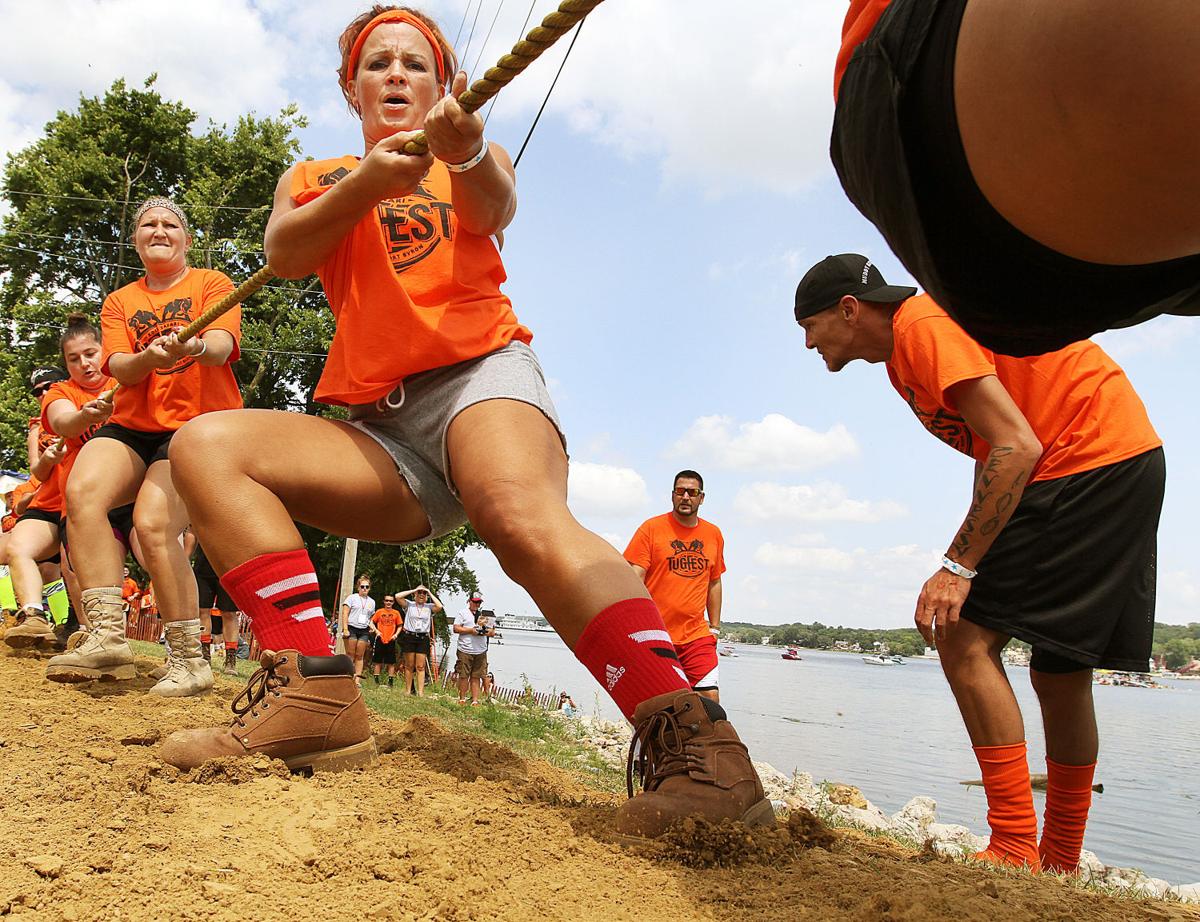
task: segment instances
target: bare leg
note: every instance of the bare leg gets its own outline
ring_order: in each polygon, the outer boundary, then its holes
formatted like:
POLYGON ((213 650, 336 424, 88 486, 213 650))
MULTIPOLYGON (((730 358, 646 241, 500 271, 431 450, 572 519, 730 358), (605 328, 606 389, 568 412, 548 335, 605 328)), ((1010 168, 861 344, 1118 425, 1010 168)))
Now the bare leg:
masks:
POLYGON ((1132 3, 1124 0, 973 0, 966 7, 957 46, 955 84, 956 109, 966 154, 977 184, 994 207, 1022 232, 1070 257, 1107 264, 1149 263, 1200 253, 1200 212, 1193 206, 1200 193, 1200 160, 1194 153, 1200 132, 1200 23, 1194 0, 1160 0, 1154 3, 1132 3))
POLYGON ((293 519, 340 536, 352 535, 367 541, 407 541, 428 534, 428 519, 386 452, 377 442, 347 424, 298 414, 261 410, 238 410, 206 414, 184 425, 171 443, 172 477, 191 514, 192 523, 216 570, 222 574, 261 554, 302 548, 303 544, 293 519), (338 478, 328 479, 330 458, 337 458, 338 478))
POLYGON ((424 697, 424 690, 426 674, 426 656, 419 654, 414 654, 414 673, 417 696, 424 697))
POLYGON ((135 525, 146 560, 146 567, 154 584, 156 600, 161 618, 165 623, 195 619, 199 608, 197 585, 186 554, 179 539, 189 521, 188 511, 171 482, 170 462, 159 461, 151 465, 139 491, 134 513, 135 525))
POLYGON ((72 469, 67 488, 67 507, 70 511, 70 526, 75 569, 81 588, 88 589, 121 585, 125 550, 113 534, 107 515, 111 509, 134 501, 147 470, 140 459, 127 445, 110 438, 95 438, 84 444, 72 469))
POLYGON ((961 618, 953 627, 949 628, 938 646, 942 667, 955 697, 973 746, 996 746, 1023 742, 1025 735, 1021 713, 1000 659, 1000 652, 1009 638, 961 618))
POLYGON ((236 613, 225 611, 221 612, 222 618, 222 633, 224 643, 237 645, 239 638, 238 622, 236 613))
POLYGON ((1092 670, 1086 669, 1058 675, 1030 670, 1030 680, 1041 705, 1048 758, 1063 765, 1090 765, 1097 760, 1099 741, 1092 694, 1092 670))
POLYGON ((409 694, 412 690, 414 674, 415 653, 404 653, 404 690, 405 694, 409 694))
POLYGON ((14 592, 18 606, 41 605, 43 581, 39 568, 38 561, 52 556, 59 545, 59 529, 50 522, 28 518, 18 521, 9 533, 8 554, 10 571, 14 592))
POLYGON ((467 675, 460 675, 457 682, 459 693, 459 697, 460 701, 466 700, 468 693, 468 688, 472 688, 477 698, 477 687, 474 680, 467 675))
POLYGON ((566 506, 567 459, 555 428, 537 408, 521 402, 496 399, 473 405, 458 415, 450 425, 447 438, 453 476, 472 524, 492 549, 506 573, 526 589, 566 643, 573 648, 589 621, 603 609, 624 599, 649 597, 643 584, 613 546, 578 523, 566 506))

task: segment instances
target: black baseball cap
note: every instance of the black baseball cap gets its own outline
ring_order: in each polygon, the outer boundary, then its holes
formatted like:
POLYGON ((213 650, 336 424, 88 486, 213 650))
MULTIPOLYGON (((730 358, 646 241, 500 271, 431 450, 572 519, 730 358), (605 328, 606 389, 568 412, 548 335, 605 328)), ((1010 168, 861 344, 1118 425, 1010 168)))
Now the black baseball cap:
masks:
POLYGON ((795 317, 798 322, 832 307, 845 295, 853 295, 861 300, 879 303, 890 303, 904 300, 916 294, 917 288, 888 285, 879 271, 867 257, 857 254, 841 254, 828 256, 809 270, 798 284, 795 297, 795 317))
POLYGON ((33 370, 30 376, 30 386, 31 390, 36 391, 39 387, 46 386, 59 382, 68 380, 68 374, 60 368, 56 367, 44 367, 33 370))

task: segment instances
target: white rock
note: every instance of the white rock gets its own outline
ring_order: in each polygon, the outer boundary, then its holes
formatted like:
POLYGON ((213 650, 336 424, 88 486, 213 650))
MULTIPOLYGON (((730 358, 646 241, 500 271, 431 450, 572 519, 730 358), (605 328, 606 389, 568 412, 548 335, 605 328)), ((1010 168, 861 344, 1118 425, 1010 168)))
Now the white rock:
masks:
POLYGON ((1079 863, 1079 873, 1082 880, 1086 882, 1103 880, 1108 869, 1095 853, 1084 849, 1081 853, 1079 863))
POLYGON ((1155 878, 1147 878, 1137 886, 1148 895, 1156 899, 1161 899, 1170 891, 1171 887, 1170 883, 1166 880, 1155 878))
POLYGON ((1173 894, 1183 901, 1200 903, 1200 881, 1192 884, 1175 886, 1170 888, 1169 892, 1173 894))
POLYGON ((891 817, 891 821, 899 833, 923 840, 927 828, 936 821, 936 815, 937 805, 935 800, 926 796, 918 796, 913 798, 891 817))
POLYGON ((859 828, 871 831, 888 831, 893 827, 888 817, 877 808, 869 805, 870 809, 862 809, 847 805, 839 805, 834 808, 834 814, 841 820, 859 828))

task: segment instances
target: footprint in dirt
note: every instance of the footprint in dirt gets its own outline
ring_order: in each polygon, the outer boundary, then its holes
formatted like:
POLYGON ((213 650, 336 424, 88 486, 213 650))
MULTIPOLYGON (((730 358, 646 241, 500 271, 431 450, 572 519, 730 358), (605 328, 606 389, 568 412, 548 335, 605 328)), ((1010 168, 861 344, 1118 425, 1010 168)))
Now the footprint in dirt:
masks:
POLYGON ((459 780, 469 782, 482 778, 489 781, 524 781, 528 775, 524 761, 510 749, 482 738, 448 732, 435 722, 420 716, 411 718, 399 731, 375 733, 376 742, 381 755, 402 751, 414 755, 431 770, 453 776, 459 780))

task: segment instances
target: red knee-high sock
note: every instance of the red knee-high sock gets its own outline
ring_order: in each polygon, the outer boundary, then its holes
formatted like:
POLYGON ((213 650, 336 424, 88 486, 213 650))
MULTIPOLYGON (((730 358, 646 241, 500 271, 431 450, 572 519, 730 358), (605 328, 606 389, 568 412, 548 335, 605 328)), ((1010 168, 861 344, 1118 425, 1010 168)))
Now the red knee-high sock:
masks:
POLYGON ((227 641, 223 644, 226 651, 237 651, 239 644, 236 642, 227 641))
POLYGON ((576 657, 608 692, 627 719, 631 720, 635 709, 643 701, 662 694, 690 688, 676 657, 673 644, 655 604, 650 599, 634 598, 616 603, 600 612, 586 627, 574 650, 576 657))
POLYGON ((202 644, 211 644, 212 640, 212 636, 211 633, 201 633, 200 640, 202 644))
POLYGON ((317 577, 307 551, 299 550, 262 554, 229 571, 221 577, 221 583, 243 612, 249 616, 251 629, 261 648, 274 651, 294 649, 307 656, 330 656, 329 637, 322 611, 317 577))
POLYGON ((1040 866, 1037 839, 1037 820, 1033 805, 1031 782, 1027 761, 1026 743, 973 747, 982 772, 984 787, 988 802, 988 819, 991 835, 988 847, 975 857, 1003 864, 1024 865, 1037 870, 1040 866))
POLYGON ((1088 815, 1092 798, 1092 787, 1096 763, 1076 766, 1060 764, 1047 758, 1047 787, 1042 839, 1039 847, 1043 868, 1061 873, 1070 873, 1077 870, 1088 815))

